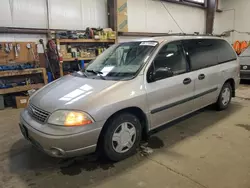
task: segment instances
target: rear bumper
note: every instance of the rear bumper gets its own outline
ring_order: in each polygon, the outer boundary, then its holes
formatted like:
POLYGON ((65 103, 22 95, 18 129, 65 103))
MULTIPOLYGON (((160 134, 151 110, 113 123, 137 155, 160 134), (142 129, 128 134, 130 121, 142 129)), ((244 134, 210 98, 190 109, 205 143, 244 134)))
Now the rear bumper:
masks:
MULTIPOLYGON (((32 125, 34 122, 34 120, 31 121, 31 117, 25 109, 21 114, 20 121, 20 128, 23 136, 39 149, 51 156, 63 158, 72 157, 89 154, 95 152, 98 140, 101 130, 101 128, 94 129, 89 131, 77 133, 76 134, 64 135, 57 136, 41 132, 40 130, 35 129, 32 125)), ((94 128, 98 126, 93 125, 94 128)), ((47 126, 45 124, 41 126, 47 126)))
POLYGON ((240 73, 240 78, 244 80, 250 80, 250 70, 241 70, 240 73))

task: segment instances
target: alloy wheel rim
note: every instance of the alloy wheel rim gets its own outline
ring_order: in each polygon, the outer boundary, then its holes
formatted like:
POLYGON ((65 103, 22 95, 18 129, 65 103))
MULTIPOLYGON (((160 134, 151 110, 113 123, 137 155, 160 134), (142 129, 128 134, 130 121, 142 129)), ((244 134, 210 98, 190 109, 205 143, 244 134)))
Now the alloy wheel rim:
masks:
POLYGON ((114 150, 118 153, 124 153, 131 149, 133 146, 135 142, 136 138, 136 129, 134 125, 132 123, 128 122, 123 122, 125 123, 120 124, 116 129, 113 134, 112 139, 112 146, 114 150))
POLYGON ((229 88, 225 88, 222 93, 222 102, 224 106, 228 104, 230 100, 230 94, 231 96, 230 89, 229 88))

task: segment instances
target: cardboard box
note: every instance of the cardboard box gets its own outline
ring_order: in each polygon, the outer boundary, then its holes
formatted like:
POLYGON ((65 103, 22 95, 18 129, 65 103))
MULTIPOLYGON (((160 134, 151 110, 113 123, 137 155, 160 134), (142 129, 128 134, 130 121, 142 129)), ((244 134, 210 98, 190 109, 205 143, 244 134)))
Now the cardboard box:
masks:
POLYGON ((71 53, 67 53, 63 55, 63 59, 68 59, 72 58, 72 54, 71 53))
POLYGON ((127 13, 127 0, 117 0, 117 13, 119 14, 123 13, 127 13))
POLYGON ((67 45, 60 45, 60 53, 63 55, 67 54, 67 45))
POLYGON ((28 104, 29 96, 16 96, 16 104, 17 108, 26 108, 28 104))
POLYGON ((117 30, 121 32, 128 32, 128 24, 127 7, 127 0, 117 0, 117 28, 118 26, 117 30))
POLYGON ((128 32, 128 20, 127 15, 122 14, 118 14, 117 21, 118 21, 117 28, 118 26, 118 31, 123 32, 128 32))

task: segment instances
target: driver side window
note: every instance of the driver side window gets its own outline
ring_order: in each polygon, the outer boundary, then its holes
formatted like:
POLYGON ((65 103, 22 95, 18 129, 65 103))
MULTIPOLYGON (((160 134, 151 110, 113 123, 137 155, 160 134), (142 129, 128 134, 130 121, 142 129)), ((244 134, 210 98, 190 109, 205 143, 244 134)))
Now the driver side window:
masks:
POLYGON ((173 72, 173 76, 176 75, 180 74, 185 73, 187 68, 187 64, 185 56, 183 52, 183 50, 182 46, 180 42, 171 42, 162 47, 161 49, 155 58, 154 62, 154 66, 155 70, 159 69, 160 68, 165 68, 173 72))

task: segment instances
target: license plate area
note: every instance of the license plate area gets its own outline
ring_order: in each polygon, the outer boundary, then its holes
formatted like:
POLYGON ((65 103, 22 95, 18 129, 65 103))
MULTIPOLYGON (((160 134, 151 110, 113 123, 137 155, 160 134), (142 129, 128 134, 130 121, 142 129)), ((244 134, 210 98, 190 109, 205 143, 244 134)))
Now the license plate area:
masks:
POLYGON ((24 125, 20 124, 19 123, 20 129, 24 137, 28 140, 29 140, 28 135, 28 131, 26 127, 24 125))
POLYGON ((22 133, 25 138, 26 139, 31 142, 34 146, 41 150, 43 150, 42 146, 34 139, 33 138, 29 136, 27 128, 23 125, 21 124, 19 124, 20 128, 20 129, 22 133))

